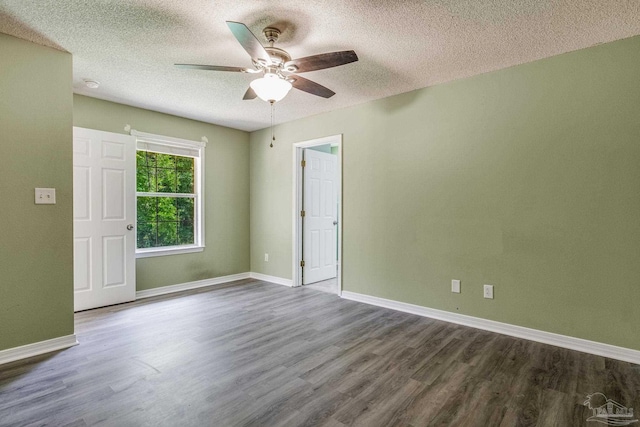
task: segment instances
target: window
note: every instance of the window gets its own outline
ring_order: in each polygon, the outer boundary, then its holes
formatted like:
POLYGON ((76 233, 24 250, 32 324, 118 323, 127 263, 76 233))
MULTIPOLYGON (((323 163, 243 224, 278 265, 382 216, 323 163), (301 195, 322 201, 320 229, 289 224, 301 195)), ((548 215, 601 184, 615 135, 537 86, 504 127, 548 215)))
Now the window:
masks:
POLYGON ((204 247, 203 206, 202 198, 204 143, 181 140, 131 131, 137 138, 136 170, 137 232, 136 252, 138 257, 144 257, 201 251, 204 247))

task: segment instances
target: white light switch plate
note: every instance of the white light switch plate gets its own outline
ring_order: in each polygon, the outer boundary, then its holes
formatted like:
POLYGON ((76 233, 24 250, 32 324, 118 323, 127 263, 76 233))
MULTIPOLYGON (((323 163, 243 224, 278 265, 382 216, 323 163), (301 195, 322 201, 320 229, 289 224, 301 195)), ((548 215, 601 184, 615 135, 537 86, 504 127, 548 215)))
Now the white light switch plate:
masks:
POLYGON ((35 188, 35 204, 56 204, 56 197, 55 188, 35 188))
POLYGON ((455 280, 455 279, 451 281, 451 292, 455 293, 459 293, 461 292, 460 283, 461 283, 460 280, 455 280))

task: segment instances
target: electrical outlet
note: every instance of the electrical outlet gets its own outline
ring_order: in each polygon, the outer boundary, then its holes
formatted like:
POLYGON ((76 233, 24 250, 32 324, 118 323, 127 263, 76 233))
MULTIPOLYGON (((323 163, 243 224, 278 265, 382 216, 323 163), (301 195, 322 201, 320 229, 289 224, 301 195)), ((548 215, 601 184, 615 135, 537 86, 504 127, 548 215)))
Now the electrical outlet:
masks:
POLYGON ((461 281, 455 279, 451 281, 451 292, 456 293, 461 293, 461 281))
POLYGON ((265 253, 264 257, 264 261, 267 262, 269 261, 269 254, 267 253, 265 253))
POLYGON ((493 285, 489 285, 485 284, 484 287, 484 298, 489 299, 493 299, 494 297, 494 292, 493 285))

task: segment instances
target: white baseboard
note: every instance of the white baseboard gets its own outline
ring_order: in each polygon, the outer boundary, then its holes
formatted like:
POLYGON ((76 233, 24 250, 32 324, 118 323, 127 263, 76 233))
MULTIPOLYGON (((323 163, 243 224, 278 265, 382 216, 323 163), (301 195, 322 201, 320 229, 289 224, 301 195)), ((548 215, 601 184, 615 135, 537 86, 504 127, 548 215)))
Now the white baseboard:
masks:
POLYGON ((250 277, 254 279, 270 282, 276 284, 292 287, 293 285, 293 279, 287 279, 274 276, 271 276, 259 273, 251 272, 250 277))
POLYGON ((523 327, 475 317, 425 307, 347 291, 343 291, 341 297, 346 299, 395 310, 454 323, 542 343, 628 362, 640 365, 640 351, 587 340, 523 327))
POLYGON ((190 282, 151 289, 139 291, 136 292, 136 300, 139 299, 157 296, 177 292, 199 288, 203 287, 223 284, 231 282, 250 278, 250 272, 236 274, 190 282))
POLYGON ((161 287, 147 290, 137 291, 136 294, 136 300, 188 290, 204 287, 218 285, 240 280, 251 278, 291 287, 293 280, 251 272, 237 274, 208 279, 161 287))
POLYGON ((65 336, 25 345, 0 351, 0 365, 19 360, 51 352, 60 350, 74 346, 78 344, 75 334, 65 336))

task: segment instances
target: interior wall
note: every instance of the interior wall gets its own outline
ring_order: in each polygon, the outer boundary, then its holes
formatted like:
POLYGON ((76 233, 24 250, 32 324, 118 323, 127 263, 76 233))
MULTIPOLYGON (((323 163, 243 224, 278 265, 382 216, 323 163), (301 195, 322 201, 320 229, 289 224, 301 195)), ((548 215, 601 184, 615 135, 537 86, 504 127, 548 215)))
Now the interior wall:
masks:
POLYGON ((208 139, 205 155, 205 246, 204 252, 136 259, 137 291, 234 274, 248 272, 250 267, 249 252, 249 136, 247 132, 232 129, 79 95, 73 95, 73 124, 75 126, 125 134, 124 128, 126 124, 139 131, 198 141, 205 135, 208 139))
POLYGON ((72 334, 74 330, 73 321, 72 171, 72 59, 70 54, 44 47, 0 33, 0 160, 0 194, 2 201, 0 214, 0 350, 72 334), (56 205, 34 205, 35 187, 56 188, 56 205))
POLYGON ((640 86, 637 78, 640 67, 640 36, 522 65, 276 126, 276 144, 269 149, 269 129, 251 133, 251 271, 286 278, 292 278, 292 143, 343 133, 343 285, 346 290, 640 350, 640 311, 637 306, 640 299, 640 196, 640 86), (495 285, 495 300, 482 299, 482 284, 495 285), (462 294, 450 293, 451 279, 462 280, 462 294), (263 253, 270 253, 269 262, 264 262, 263 253))

